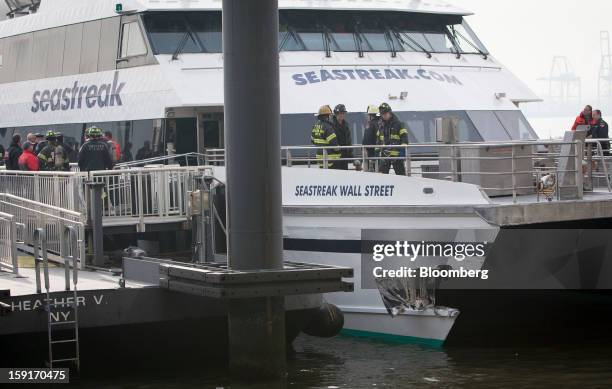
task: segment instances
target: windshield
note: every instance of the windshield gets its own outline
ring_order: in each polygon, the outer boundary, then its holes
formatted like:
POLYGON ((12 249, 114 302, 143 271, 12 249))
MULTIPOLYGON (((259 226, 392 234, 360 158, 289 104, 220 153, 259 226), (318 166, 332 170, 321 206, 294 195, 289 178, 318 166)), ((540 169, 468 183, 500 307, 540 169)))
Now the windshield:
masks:
MULTIPOLYGON (((279 51, 378 52, 413 52, 436 53, 474 54, 488 55, 488 51, 461 16, 433 15, 400 12, 366 11, 280 10, 279 51)), ((174 54, 178 50, 182 53, 222 53, 221 12, 216 11, 188 12, 149 12, 144 14, 145 26, 155 54, 174 54)))

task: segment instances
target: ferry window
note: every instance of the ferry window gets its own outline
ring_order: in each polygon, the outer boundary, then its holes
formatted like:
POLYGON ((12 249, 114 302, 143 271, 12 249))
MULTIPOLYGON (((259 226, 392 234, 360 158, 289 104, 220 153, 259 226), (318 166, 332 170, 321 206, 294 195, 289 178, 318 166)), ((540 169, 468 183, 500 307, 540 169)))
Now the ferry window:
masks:
POLYGON ((449 27, 449 30, 454 39, 456 43, 459 47, 462 53, 473 53, 488 54, 488 50, 486 48, 472 30, 467 22, 463 21, 462 24, 453 25, 449 27))
POLYGON ((138 22, 134 21, 135 22, 131 22, 123 24, 122 30, 121 53, 121 57, 129 57, 141 55, 145 55, 147 52, 146 45, 143 38, 138 22))
POLYGON ((194 39, 193 35, 188 28, 187 20, 184 14, 180 13, 151 13, 145 16, 145 21, 146 27, 150 37, 152 45, 156 54, 172 54, 182 48, 181 53, 197 53, 202 51, 194 39))
POLYGON ((353 52, 357 51, 357 48, 355 34, 351 33, 332 33, 331 35, 333 40, 334 46, 334 51, 347 52, 353 52))
POLYGON ((432 52, 437 53, 449 53, 454 51, 454 47, 447 34, 442 32, 431 32, 423 34, 429 45, 432 49, 432 52))
POLYGON ((495 114, 510 135, 512 140, 534 140, 538 139, 537 135, 521 111, 496 111, 495 114))
POLYGON ((512 140, 493 111, 468 111, 468 116, 476 128, 483 138, 484 141, 492 142, 501 141, 507 141, 512 140))
POLYGON ((209 12, 205 13, 188 13, 187 16, 190 28, 192 29, 203 48, 204 52, 213 53, 218 53, 222 52, 222 18, 220 12, 209 12))
POLYGON ((324 51, 325 47, 323 37, 323 33, 319 32, 309 33, 311 32, 299 33, 299 35, 307 51, 324 51))
POLYGON ((279 34, 279 47, 280 51, 301 51, 305 50, 305 46, 299 42, 297 34, 293 33, 293 32, 281 29, 281 31, 279 34))

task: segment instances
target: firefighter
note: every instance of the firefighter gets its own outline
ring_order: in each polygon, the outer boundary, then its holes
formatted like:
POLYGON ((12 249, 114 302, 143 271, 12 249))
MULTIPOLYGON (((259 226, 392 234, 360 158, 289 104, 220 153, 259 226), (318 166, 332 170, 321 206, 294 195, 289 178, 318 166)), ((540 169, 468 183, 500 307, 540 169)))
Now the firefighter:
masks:
POLYGON ((46 141, 44 147, 39 151, 38 156, 40 163, 40 169, 44 171, 63 171, 66 165, 67 156, 63 148, 59 147, 57 134, 53 131, 48 131, 46 135, 46 141))
POLYGON ((392 110, 389 104, 384 103, 379 107, 380 115, 380 119, 377 124, 377 141, 382 159, 380 163, 379 172, 388 175, 392 164, 396 175, 406 175, 405 165, 403 160, 398 159, 402 154, 401 148, 388 146, 395 146, 408 145, 408 132, 403 123, 401 123, 392 110))
POLYGON ((374 147, 377 143, 377 137, 379 108, 374 105, 370 105, 366 110, 367 119, 365 124, 362 144, 365 146, 371 146, 366 149, 367 157, 367 165, 363 170, 370 172, 375 172, 376 164, 374 159, 378 156, 374 147))
POLYGON ((87 129, 87 136, 88 140, 84 143, 79 152, 78 159, 78 164, 81 171, 89 172, 94 171, 111 170, 113 166, 107 143, 103 139, 103 133, 101 129, 94 126, 87 129))
MULTIPOLYGON (((333 121, 334 131, 337 137, 339 147, 340 146, 352 146, 352 138, 349 124, 346 120, 347 109, 344 104, 340 104, 335 107, 333 121)), ((340 153, 341 155, 341 160, 334 163, 334 168, 340 170, 348 170, 349 161, 348 160, 353 158, 353 153, 352 149, 341 149, 340 153)))
MULTIPOLYGON (((317 120, 312 129, 311 136, 311 141, 314 146, 321 147, 338 147, 338 140, 331 119, 332 111, 329 105, 327 105, 320 108, 317 115, 317 120)), ((334 160, 340 159, 341 155, 340 150, 336 148, 332 149, 327 149, 328 168, 334 168, 335 164, 334 160)), ((317 149, 317 160, 323 161, 324 157, 323 149, 317 149)), ((321 167, 324 167, 323 163, 319 163, 321 167)))

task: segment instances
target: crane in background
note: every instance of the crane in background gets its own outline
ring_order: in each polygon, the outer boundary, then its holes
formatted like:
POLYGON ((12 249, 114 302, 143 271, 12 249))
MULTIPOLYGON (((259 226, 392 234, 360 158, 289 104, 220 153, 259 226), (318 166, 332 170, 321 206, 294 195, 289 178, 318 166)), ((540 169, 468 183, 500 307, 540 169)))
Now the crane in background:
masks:
POLYGON ((554 56, 550 72, 548 77, 540 78, 537 80, 547 82, 548 86, 548 96, 546 96, 549 103, 552 103, 558 106, 566 106, 580 104, 582 99, 582 81, 580 77, 576 75, 572 68, 570 61, 566 56, 554 56))
POLYGON ((601 45, 601 63, 599 72, 598 89, 598 97, 599 105, 607 110, 612 107, 612 56, 610 44, 610 35, 609 31, 601 31, 600 35, 601 45))

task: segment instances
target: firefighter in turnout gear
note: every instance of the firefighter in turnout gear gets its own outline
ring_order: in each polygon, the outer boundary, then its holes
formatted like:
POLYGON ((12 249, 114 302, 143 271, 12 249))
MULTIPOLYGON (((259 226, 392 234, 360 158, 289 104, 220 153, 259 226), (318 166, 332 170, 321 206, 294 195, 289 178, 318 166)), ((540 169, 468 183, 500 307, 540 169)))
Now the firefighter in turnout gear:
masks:
MULTIPOLYGON (((335 106, 333 119, 334 131, 337 137, 339 146, 352 146, 352 137, 349 123, 346 120, 347 108, 342 104, 335 106)), ((349 163, 348 159, 353 159, 353 151, 350 149, 341 149, 341 161, 334 163, 334 168, 341 170, 348 170, 349 163)))
POLYGON ((87 136, 88 140, 84 143, 79 152, 78 163, 80 170, 88 172, 94 171, 111 170, 113 166, 111 157, 109 151, 108 144, 103 139, 103 134, 102 130, 96 127, 92 127, 87 130, 87 136))
MULTIPOLYGON (((338 141, 331 118, 332 112, 331 107, 327 105, 320 108, 317 115, 317 120, 312 129, 311 136, 311 141, 314 146, 319 147, 338 147, 338 141)), ((332 149, 327 149, 327 158, 328 162, 327 166, 330 168, 337 168, 333 161, 341 158, 340 149, 334 148, 332 149)), ((322 149, 317 149, 317 160, 324 161, 324 153, 322 149)), ((320 162, 320 166, 324 167, 323 162, 320 162)))
POLYGON ((406 175, 405 164, 404 160, 399 159, 404 153, 400 147, 387 147, 390 146, 397 146, 408 145, 408 131, 405 127, 394 114, 391 107, 387 103, 383 103, 379 108, 380 114, 380 118, 377 124, 377 144, 379 147, 380 157, 383 158, 380 162, 379 172, 388 175, 392 164, 396 175, 406 175))
POLYGON ((59 147, 57 134, 52 131, 48 131, 46 135, 46 141, 45 145, 41 150, 38 155, 40 162, 40 170, 45 171, 64 171, 66 164, 67 156, 63 148, 59 147))

